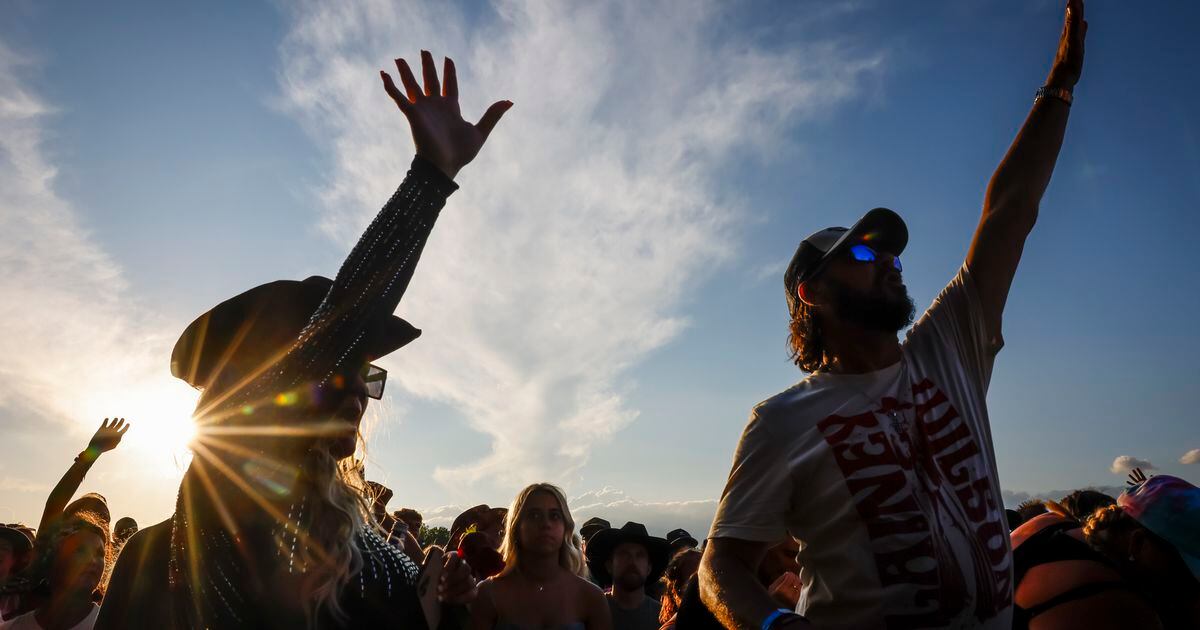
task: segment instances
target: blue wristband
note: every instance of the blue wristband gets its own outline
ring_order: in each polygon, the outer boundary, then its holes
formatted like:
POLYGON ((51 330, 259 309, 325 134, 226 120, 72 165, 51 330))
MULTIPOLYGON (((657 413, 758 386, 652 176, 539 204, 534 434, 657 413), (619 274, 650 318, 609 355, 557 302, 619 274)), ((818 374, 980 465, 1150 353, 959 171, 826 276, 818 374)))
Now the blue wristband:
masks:
POLYGON ((780 608, 769 614, 763 621, 761 625, 761 630, 770 630, 775 621, 785 614, 793 614, 792 610, 780 608))

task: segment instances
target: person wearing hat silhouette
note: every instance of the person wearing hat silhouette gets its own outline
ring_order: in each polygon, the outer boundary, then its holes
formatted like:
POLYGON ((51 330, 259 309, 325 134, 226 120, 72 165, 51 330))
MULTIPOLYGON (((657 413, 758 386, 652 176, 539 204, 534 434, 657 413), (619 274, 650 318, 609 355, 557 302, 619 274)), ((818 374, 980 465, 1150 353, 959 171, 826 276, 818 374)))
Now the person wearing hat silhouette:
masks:
POLYGON ((829 228, 811 234, 800 243, 784 275, 793 362, 809 375, 796 385, 755 407, 738 445, 712 528, 699 576, 703 600, 729 628, 786 628, 951 627, 1010 628, 1013 614, 1012 559, 986 403, 993 362, 1002 342, 1001 316, 1026 238, 1034 225, 1064 137, 1074 87, 1082 70, 1085 25, 1081 0, 1069 0, 1055 60, 1025 122, 987 187, 982 214, 963 265, 901 342, 896 335, 913 321, 914 308, 905 286, 900 257, 908 242, 908 229, 898 214, 885 208, 874 208, 849 228, 829 228), (788 534, 798 539, 801 589, 797 610, 780 608, 753 574, 767 548, 788 534))
POLYGON ((615 629, 652 630, 659 628, 660 602, 647 595, 646 586, 655 583, 661 578, 670 560, 670 546, 665 539, 650 536, 643 524, 628 521, 620 528, 609 528, 595 533, 589 543, 586 554, 588 567, 601 586, 612 586, 607 598, 615 629))
MULTIPOLYGON (((371 509, 353 456, 359 439, 359 426, 369 399, 381 398, 387 373, 372 362, 414 340, 421 332, 393 314, 413 275, 417 261, 448 196, 457 189, 453 177, 474 158, 511 102, 495 102, 476 125, 461 118, 455 64, 446 58, 440 80, 432 55, 422 50, 423 87, 403 59, 395 60, 403 88, 381 71, 384 89, 409 122, 417 152, 406 177, 368 228, 332 280, 317 275, 302 281, 283 280, 261 285, 217 305, 186 327, 170 357, 172 373, 201 391, 194 417, 199 426, 172 518, 135 534, 121 554, 98 628, 173 628, 426 627, 426 617, 417 591, 418 565, 383 539, 369 522, 371 509)), ((445 602, 460 606, 440 614, 443 625, 466 616, 460 605, 473 601, 477 591, 468 567, 453 553, 448 553, 436 588, 445 602)))
POLYGON ((21 603, 19 589, 8 584, 9 578, 22 572, 30 563, 33 544, 33 538, 25 528, 18 524, 0 524, 0 621, 7 619, 18 610, 21 603))

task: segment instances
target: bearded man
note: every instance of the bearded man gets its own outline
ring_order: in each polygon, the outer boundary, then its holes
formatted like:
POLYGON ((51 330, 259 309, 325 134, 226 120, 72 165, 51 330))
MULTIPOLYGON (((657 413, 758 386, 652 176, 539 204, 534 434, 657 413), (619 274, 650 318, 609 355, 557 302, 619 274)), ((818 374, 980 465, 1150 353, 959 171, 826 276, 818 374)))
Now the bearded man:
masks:
POLYGON ((1074 86, 1081 73, 1085 27, 1081 0, 1070 0, 1055 62, 1018 136, 990 181, 981 218, 964 264, 901 343, 896 334, 911 322, 915 311, 903 281, 900 256, 908 242, 908 229, 899 215, 885 208, 872 209, 851 227, 822 229, 802 240, 785 274, 793 360, 809 377, 756 407, 738 445, 699 574, 702 600, 728 628, 790 628, 965 628, 1009 629, 1013 621, 1012 558, 985 400, 995 355, 1002 345, 1001 316, 1026 237, 1032 229, 1064 136, 1074 86), (778 608, 754 574, 767 549, 788 534, 798 539, 801 591, 796 611, 778 608))

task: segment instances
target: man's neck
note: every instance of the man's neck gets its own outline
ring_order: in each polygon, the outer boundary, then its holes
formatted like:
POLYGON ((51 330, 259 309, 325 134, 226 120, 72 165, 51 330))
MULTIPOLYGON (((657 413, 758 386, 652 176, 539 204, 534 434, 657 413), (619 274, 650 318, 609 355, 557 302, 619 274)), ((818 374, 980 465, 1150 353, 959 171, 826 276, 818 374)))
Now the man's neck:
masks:
POLYGON ((842 374, 857 374, 870 372, 885 368, 898 362, 901 356, 900 346, 895 333, 864 329, 857 326, 839 323, 827 327, 826 336, 826 348, 827 362, 823 367, 823 371, 842 374))
POLYGON ((631 591, 621 589, 618 585, 614 584, 610 595, 620 608, 628 610, 632 610, 638 608, 643 602, 646 596, 644 586, 631 591))

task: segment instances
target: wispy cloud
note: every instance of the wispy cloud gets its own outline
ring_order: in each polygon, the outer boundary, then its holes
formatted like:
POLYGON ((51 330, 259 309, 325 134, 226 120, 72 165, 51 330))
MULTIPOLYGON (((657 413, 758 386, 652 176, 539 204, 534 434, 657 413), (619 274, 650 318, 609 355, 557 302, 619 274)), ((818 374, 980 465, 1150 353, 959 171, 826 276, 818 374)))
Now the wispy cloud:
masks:
MULTIPOLYGON (((595 515, 608 520, 617 528, 625 522, 632 521, 645 524, 652 535, 663 536, 667 532, 676 528, 684 528, 698 539, 703 539, 707 534, 717 507, 717 500, 643 501, 629 496, 622 490, 607 486, 599 490, 588 491, 568 499, 571 513, 577 525, 595 515)), ((448 505, 422 510, 424 522, 432 526, 449 527, 455 518, 470 506, 448 505)), ((494 503, 492 507, 508 507, 508 503, 494 503)), ((390 509, 399 509, 398 505, 390 505, 390 509)))
MULTIPOLYGON (((145 453, 163 453, 164 436, 188 425, 189 388, 174 386, 166 367, 170 342, 142 306, 131 299, 120 267, 92 237, 74 209, 53 190, 57 169, 45 153, 44 126, 55 110, 29 88, 21 73, 37 71, 33 62, 0 42, 0 235, 0 294, 7 296, 0 304, 0 432, 15 445, 21 436, 43 445, 65 429, 83 436, 107 415, 125 415, 138 425, 126 441, 146 445, 145 453)), ((51 480, 62 470, 38 466, 37 473, 51 480)), ((5 453, 10 462, 28 454, 5 453)))
POLYGON ((1122 455, 1115 458, 1110 467, 1110 471, 1115 474, 1125 474, 1131 471, 1135 468, 1140 468, 1144 470, 1153 470, 1158 469, 1150 461, 1132 456, 1128 455, 1122 455))
POLYGON ((1180 457, 1179 463, 1187 465, 1200 463, 1200 448, 1190 450, 1180 457))
POLYGON ((538 478, 562 479, 585 462, 589 449, 636 418, 623 396, 625 370, 686 328, 679 299, 711 269, 735 255, 739 222, 746 216, 734 183, 721 177, 735 160, 775 153, 788 140, 788 130, 856 93, 864 77, 881 69, 882 57, 850 53, 835 41, 799 42, 778 49, 724 35, 720 26, 730 8, 715 2, 548 3, 500 1, 478 15, 465 15, 441 3, 400 3, 382 0, 353 3, 302 2, 291 15, 291 30, 281 49, 283 102, 334 155, 334 170, 322 191, 328 210, 323 227, 349 245, 401 178, 412 150, 406 124, 379 87, 377 72, 399 54, 415 60, 418 47, 456 57, 466 116, 478 116, 492 99, 508 98, 516 103, 481 154, 459 177, 462 186, 443 216, 402 309, 427 335, 392 359, 407 391, 451 404, 492 440, 491 452, 477 463, 439 469, 435 477, 450 485, 486 479, 514 486, 538 478))

